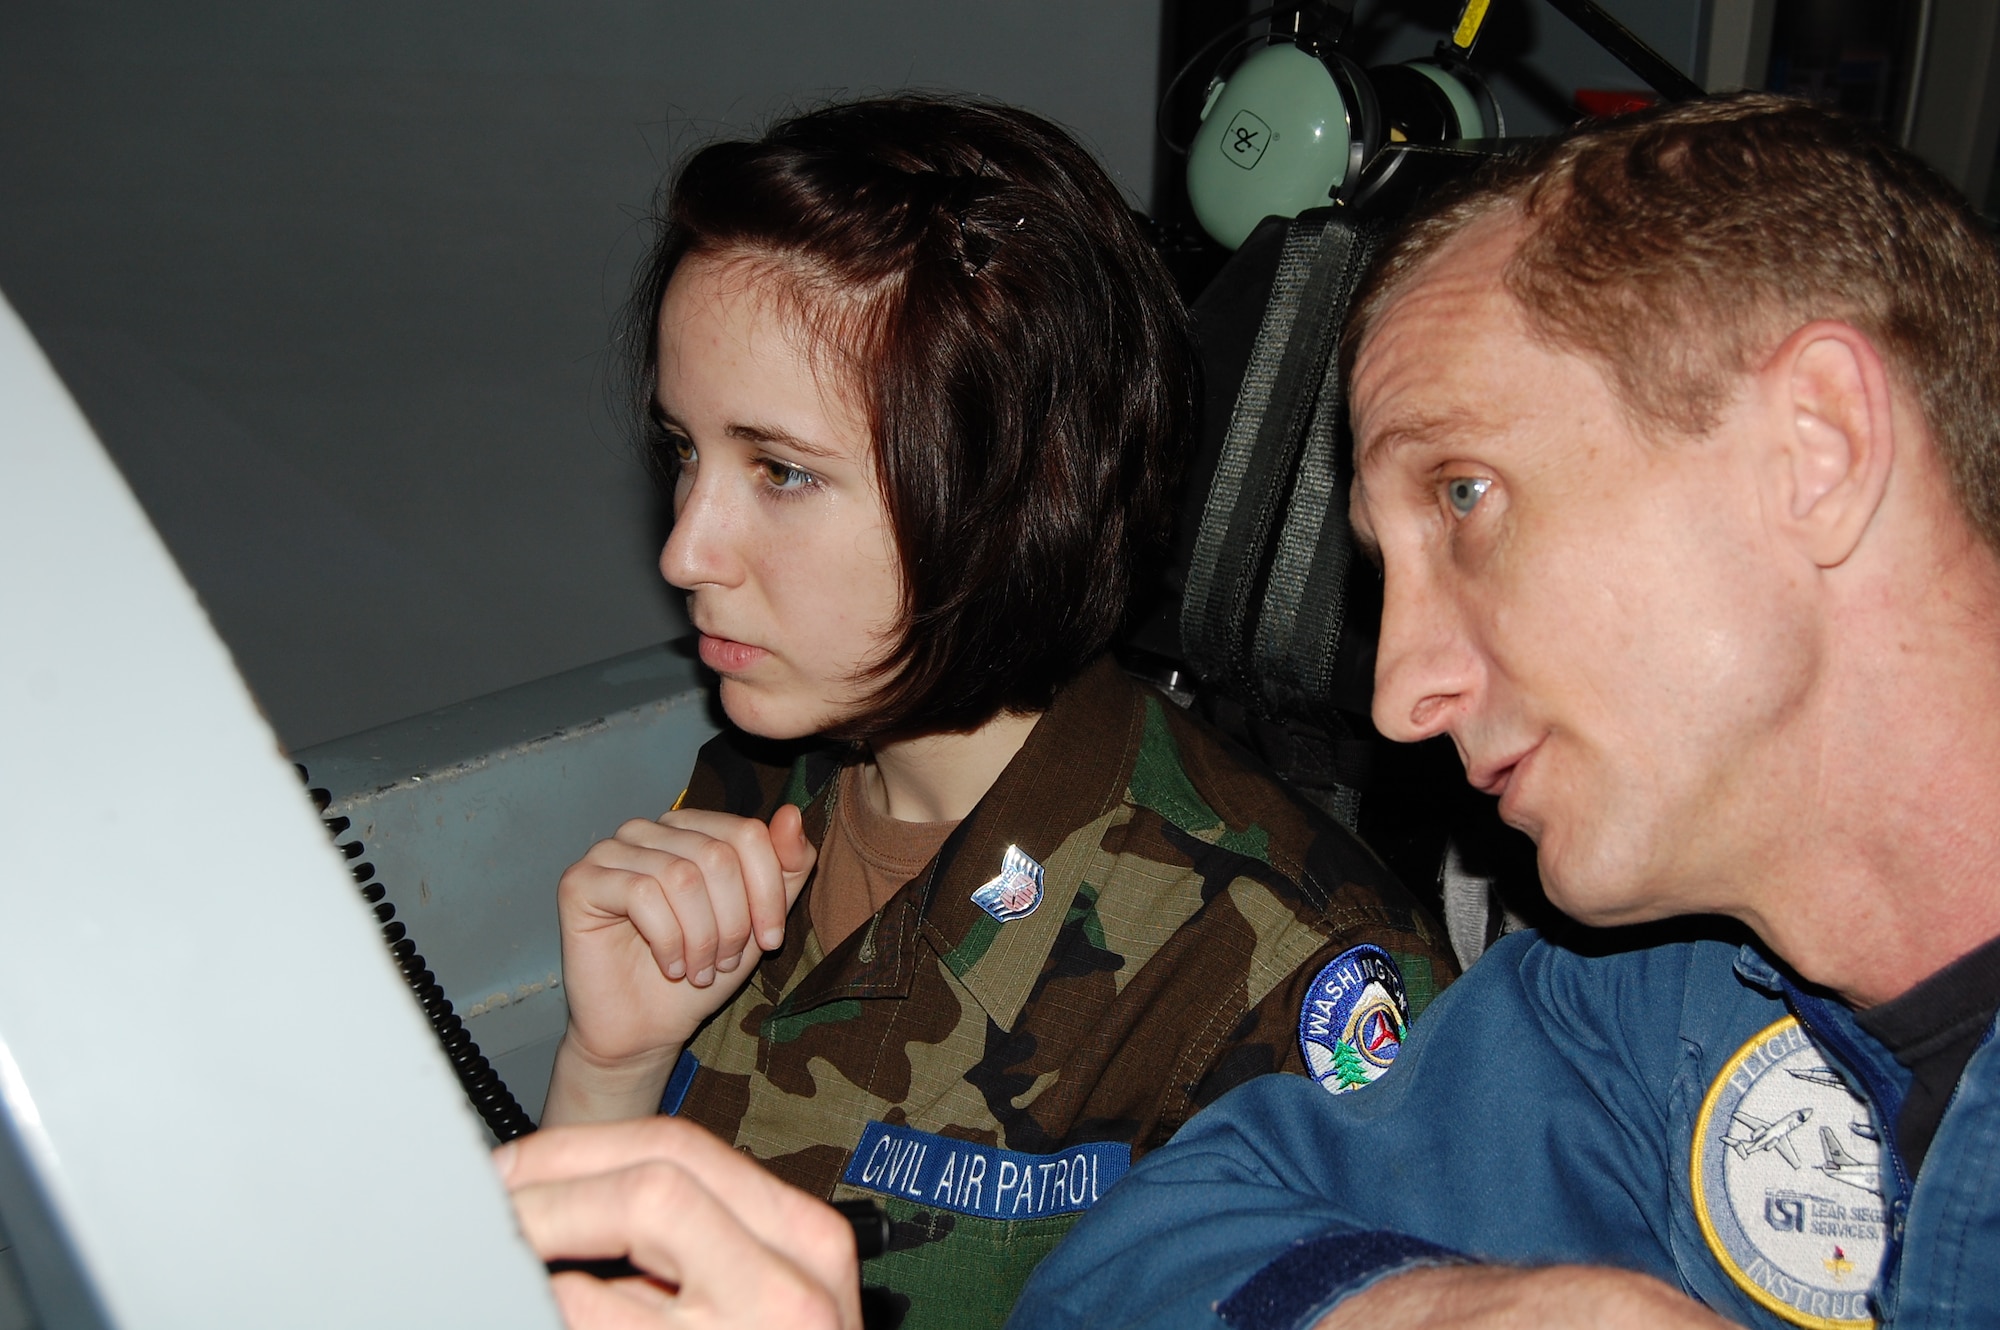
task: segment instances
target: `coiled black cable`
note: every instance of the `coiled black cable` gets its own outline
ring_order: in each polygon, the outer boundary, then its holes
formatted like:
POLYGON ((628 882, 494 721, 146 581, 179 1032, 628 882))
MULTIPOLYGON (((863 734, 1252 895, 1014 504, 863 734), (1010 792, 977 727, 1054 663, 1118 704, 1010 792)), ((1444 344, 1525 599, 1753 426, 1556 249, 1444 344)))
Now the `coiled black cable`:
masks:
MULTIPOLYGON (((373 906, 383 937, 444 1050, 467 1097, 495 1137, 503 1143, 535 1131, 536 1127, 482 1053, 411 939, 405 924, 395 919, 395 907, 386 900, 386 888, 375 879, 376 867, 365 861, 351 864, 350 870, 364 899, 373 906)), ((360 839, 339 840, 352 826, 349 818, 326 815, 333 798, 327 789, 310 787, 310 776, 304 765, 294 764, 330 836, 347 860, 359 860, 366 850, 360 839)))

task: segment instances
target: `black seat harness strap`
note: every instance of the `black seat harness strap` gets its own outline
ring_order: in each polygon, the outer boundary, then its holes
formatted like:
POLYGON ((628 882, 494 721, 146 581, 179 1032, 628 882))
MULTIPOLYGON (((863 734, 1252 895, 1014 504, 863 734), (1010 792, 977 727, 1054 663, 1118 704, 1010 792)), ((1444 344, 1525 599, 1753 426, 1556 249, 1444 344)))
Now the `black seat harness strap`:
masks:
MULTIPOLYGON (((1253 665, 1269 713, 1330 720, 1333 667, 1345 616, 1348 571, 1355 551, 1348 521, 1348 483, 1351 476, 1351 441, 1342 368, 1336 355, 1329 354, 1323 367, 1284 521, 1279 529, 1253 645, 1253 665)), ((1352 295, 1379 242, 1376 232, 1336 226, 1347 238, 1341 268, 1327 274, 1330 321, 1344 328, 1352 295)))
POLYGON ((1267 716, 1318 716, 1328 711, 1329 673, 1342 624, 1352 543, 1346 522, 1346 399, 1335 352, 1348 301, 1380 238, 1372 228, 1358 229, 1337 209, 1307 212, 1289 226, 1271 293, 1229 425, 1195 540, 1183 599, 1182 636, 1189 663, 1214 686, 1257 702, 1267 716))
POLYGON ((1211 684, 1242 697, 1262 697, 1247 650, 1273 530, 1282 510, 1299 451, 1337 339, 1336 295, 1351 245, 1351 231, 1332 222, 1330 211, 1301 217, 1288 228, 1273 287, 1227 431, 1194 546, 1183 600, 1182 637, 1190 665, 1211 684))

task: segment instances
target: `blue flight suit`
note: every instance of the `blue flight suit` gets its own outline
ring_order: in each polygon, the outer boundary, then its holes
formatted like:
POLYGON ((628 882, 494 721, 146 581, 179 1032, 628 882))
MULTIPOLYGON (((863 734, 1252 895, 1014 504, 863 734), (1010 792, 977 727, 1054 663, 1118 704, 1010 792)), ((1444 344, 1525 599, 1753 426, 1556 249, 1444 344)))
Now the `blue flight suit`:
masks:
POLYGON ((1141 1164, 1091 1211, 1031 1280, 1009 1326, 1174 1326, 1274 1330, 1308 1327, 1343 1298, 1396 1271, 1461 1260, 1616 1265, 1656 1276, 1746 1326, 1860 1326, 1872 1314, 1889 1327, 2000 1326, 2000 1055, 1990 1030, 1964 1072, 1914 1189, 1895 1147, 1894 1123, 1910 1077, 1839 1003, 1800 989, 1755 948, 1714 941, 1681 942, 1585 956, 1528 933, 1505 939, 1430 1007, 1386 1075, 1362 1091, 1335 1097, 1300 1077, 1262 1077, 1223 1097, 1141 1164))

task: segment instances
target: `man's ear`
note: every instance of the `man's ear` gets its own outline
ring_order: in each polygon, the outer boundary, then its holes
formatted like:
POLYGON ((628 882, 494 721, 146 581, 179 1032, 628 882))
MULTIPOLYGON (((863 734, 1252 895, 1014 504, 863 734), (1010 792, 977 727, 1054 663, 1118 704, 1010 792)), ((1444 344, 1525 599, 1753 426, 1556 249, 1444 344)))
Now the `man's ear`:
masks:
POLYGON ((1774 515, 1803 553, 1821 567, 1834 567, 1850 557, 1885 497, 1895 443, 1890 379, 1883 358, 1865 334, 1847 323, 1817 320, 1796 330, 1777 347, 1760 375, 1772 429, 1769 478, 1774 488, 1774 515))

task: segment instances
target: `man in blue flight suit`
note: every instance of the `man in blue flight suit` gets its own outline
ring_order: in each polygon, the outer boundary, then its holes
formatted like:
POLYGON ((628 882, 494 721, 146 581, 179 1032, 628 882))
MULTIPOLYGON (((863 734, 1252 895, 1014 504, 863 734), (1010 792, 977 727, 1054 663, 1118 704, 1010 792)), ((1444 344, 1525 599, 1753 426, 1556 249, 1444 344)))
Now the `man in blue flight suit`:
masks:
POLYGON ((1336 1098, 1304 1078, 1265 1077, 1223 1099, 1132 1172, 1036 1273, 1012 1324, 1271 1327, 1577 1325, 2000 1326, 2000 933, 2000 271, 1983 227, 1929 171, 1854 125, 1782 99, 1745 95, 1586 128, 1440 206, 1384 257, 1348 328, 1356 451, 1353 524, 1386 573, 1374 719, 1395 740, 1451 734, 1473 782, 1534 839, 1550 899, 1583 924, 1645 928, 1504 940, 1431 1008, 1382 1080, 1336 1098))

